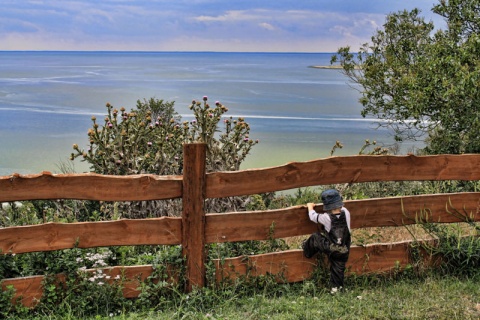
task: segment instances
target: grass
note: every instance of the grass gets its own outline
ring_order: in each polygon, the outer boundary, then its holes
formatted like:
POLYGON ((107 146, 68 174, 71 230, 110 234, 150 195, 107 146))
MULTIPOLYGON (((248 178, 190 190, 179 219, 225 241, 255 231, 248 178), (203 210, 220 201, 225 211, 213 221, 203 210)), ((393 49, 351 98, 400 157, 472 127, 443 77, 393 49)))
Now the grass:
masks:
MULTIPOLYGON (((480 314, 480 273, 472 278, 443 277, 433 274, 419 278, 414 276, 397 279, 365 278, 349 278, 347 291, 332 296, 325 288, 308 281, 301 284, 280 285, 271 291, 259 291, 253 294, 229 293, 225 291, 203 290, 190 296, 186 295, 176 303, 175 308, 141 313, 124 314, 108 317, 109 319, 237 319, 241 320, 258 319, 414 319, 480 319, 480 314)), ((98 317, 92 319, 108 319, 98 317)))

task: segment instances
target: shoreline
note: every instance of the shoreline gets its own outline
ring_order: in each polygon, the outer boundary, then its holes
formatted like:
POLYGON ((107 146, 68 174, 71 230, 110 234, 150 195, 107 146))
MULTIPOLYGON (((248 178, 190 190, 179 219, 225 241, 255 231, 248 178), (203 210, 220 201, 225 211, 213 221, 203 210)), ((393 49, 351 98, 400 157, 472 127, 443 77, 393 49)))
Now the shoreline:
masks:
MULTIPOLYGON (((314 66, 309 66, 309 68, 324 69, 332 69, 339 70, 343 69, 343 67, 339 65, 321 66, 323 65, 312 65, 314 66)), ((360 70, 361 68, 359 66, 355 66, 354 69, 356 70, 360 70)))
POLYGON ((338 65, 323 66, 321 65, 315 66, 317 65, 312 65, 314 66, 309 66, 309 68, 324 69, 342 69, 342 66, 338 65))

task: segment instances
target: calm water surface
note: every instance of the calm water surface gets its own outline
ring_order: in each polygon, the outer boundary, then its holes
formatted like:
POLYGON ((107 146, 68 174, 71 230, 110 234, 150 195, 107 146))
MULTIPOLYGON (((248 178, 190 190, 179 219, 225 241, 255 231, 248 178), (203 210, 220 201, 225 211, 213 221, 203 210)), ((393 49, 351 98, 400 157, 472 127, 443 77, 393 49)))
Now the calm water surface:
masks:
MULTIPOLYGON (((385 130, 375 130, 372 121, 361 118, 358 92, 350 87, 345 76, 337 70, 309 68, 314 65, 328 65, 331 54, 271 53, 193 53, 171 52, 167 53, 123 52, 0 52, 0 176, 15 173, 38 173, 44 170, 59 172, 59 164, 67 161, 73 143, 87 146, 87 131, 91 124, 91 115, 101 116, 105 114, 105 104, 109 102, 116 107, 134 108, 137 100, 152 97, 175 102, 176 110, 186 118, 192 117, 188 108, 192 99, 201 99, 205 94, 213 101, 219 100, 230 109, 226 116, 244 116, 251 127, 251 138, 261 140, 245 163, 244 168, 260 167, 281 165, 291 161, 304 161, 328 156, 337 139, 346 146, 335 155, 349 155, 357 153, 364 140, 369 139, 388 144, 393 141, 385 130)), ((88 165, 76 160, 75 167, 78 172, 88 171, 88 165)))

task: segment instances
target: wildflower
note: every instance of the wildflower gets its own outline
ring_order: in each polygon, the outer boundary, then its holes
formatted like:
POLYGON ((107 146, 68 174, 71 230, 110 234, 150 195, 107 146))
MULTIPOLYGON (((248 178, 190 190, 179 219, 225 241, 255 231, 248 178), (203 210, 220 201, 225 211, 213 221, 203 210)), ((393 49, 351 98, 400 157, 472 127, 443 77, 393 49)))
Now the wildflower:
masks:
POLYGON ((212 112, 211 114, 210 112, 209 117, 212 118, 213 116, 212 112))
POLYGON ((74 150, 78 150, 78 148, 79 148, 77 144, 73 144, 73 148, 74 150))
POLYGON ((109 124, 107 124, 109 128, 112 128, 113 126, 113 124, 109 122, 107 123, 109 124))
POLYGON ((246 136, 244 139, 245 142, 248 142, 249 140, 248 136, 247 138, 246 136))
POLYGON ((219 100, 218 102, 217 100, 215 103, 216 106, 219 106, 220 104, 219 100))
POLYGON ((150 148, 152 146, 152 142, 148 141, 150 142, 147 142, 147 144, 150 148))
POLYGON ((203 101, 207 101, 208 99, 208 97, 207 96, 203 96, 203 101))
POLYGON ((95 115, 94 117, 93 115, 91 118, 92 121, 95 121, 96 119, 95 115))

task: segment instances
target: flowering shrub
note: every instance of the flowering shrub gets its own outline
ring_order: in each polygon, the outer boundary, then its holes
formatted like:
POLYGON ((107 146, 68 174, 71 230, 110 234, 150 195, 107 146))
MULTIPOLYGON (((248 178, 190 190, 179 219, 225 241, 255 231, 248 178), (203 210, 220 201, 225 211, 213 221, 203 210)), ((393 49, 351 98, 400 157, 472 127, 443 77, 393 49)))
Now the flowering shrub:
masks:
MULTIPOLYGON (((192 101, 190 108, 193 112, 194 120, 182 122, 181 116, 174 110, 174 103, 152 98, 150 100, 138 101, 136 108, 128 112, 123 108, 117 109, 107 103, 107 112, 103 125, 99 125, 96 117, 92 117, 93 127, 88 130, 89 146, 87 150, 82 149, 76 144, 72 145, 74 150, 69 159, 81 158, 90 164, 94 173, 120 175, 143 174, 170 175, 181 175, 183 168, 183 143, 204 142, 207 146, 206 172, 239 170, 241 164, 258 140, 252 140, 249 136, 250 128, 243 118, 234 119, 230 117, 223 120, 224 130, 220 130, 219 125, 228 109, 218 101, 211 107, 206 96, 200 101, 192 101)), ((118 204, 104 204, 101 209, 108 217, 117 216, 114 211, 121 211, 124 216, 137 218, 170 215, 177 215, 181 210, 181 202, 177 200, 168 200, 118 204)), ((220 212, 233 209, 238 210, 244 208, 245 198, 232 198, 230 199, 213 199, 206 204, 206 209, 220 212)))

